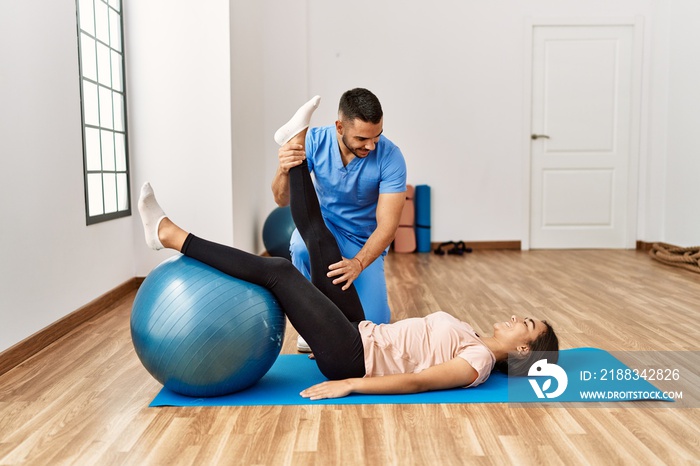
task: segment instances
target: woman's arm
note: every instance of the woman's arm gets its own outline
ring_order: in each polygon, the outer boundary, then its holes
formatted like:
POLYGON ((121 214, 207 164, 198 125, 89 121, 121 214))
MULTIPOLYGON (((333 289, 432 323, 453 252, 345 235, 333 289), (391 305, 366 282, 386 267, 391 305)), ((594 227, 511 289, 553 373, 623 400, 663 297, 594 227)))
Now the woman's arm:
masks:
POLYGON ((301 392, 302 396, 313 400, 344 397, 352 393, 375 394, 404 394, 454 388, 467 386, 475 381, 478 376, 477 371, 464 359, 457 357, 449 361, 429 368, 419 373, 399 374, 375 377, 356 378, 324 382, 308 388, 301 392))

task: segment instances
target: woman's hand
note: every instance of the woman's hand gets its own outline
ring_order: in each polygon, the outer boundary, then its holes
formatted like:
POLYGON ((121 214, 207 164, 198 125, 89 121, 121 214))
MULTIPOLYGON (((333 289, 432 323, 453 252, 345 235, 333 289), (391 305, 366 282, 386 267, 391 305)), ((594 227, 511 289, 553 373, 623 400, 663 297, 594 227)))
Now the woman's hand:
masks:
POLYGON ((352 378, 335 381, 327 381, 308 388, 300 393, 303 397, 315 400, 344 397, 351 393, 366 394, 397 394, 418 393, 427 391, 448 389, 467 386, 473 383, 478 376, 478 372, 464 359, 460 357, 456 357, 446 362, 436 365, 417 373, 408 373, 388 375, 374 377, 352 378))
POLYGON ((323 382, 303 390, 300 394, 303 397, 313 400, 336 398, 344 397, 352 393, 352 385, 349 379, 344 380, 330 381, 323 382))

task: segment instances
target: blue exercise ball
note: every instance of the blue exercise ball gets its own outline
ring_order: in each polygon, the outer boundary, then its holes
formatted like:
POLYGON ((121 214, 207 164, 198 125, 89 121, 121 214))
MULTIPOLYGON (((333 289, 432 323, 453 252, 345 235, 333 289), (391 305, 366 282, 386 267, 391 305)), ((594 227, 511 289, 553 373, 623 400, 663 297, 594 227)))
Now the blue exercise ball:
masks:
POLYGON ((268 216, 264 224, 262 233, 263 243, 267 252, 272 256, 285 258, 291 260, 289 248, 291 236, 296 227, 292 218, 290 206, 275 208, 268 216))
POLYGON ((191 397, 211 397, 229 394, 250 387, 266 374, 279 355, 286 327, 285 315, 273 294, 265 288, 232 277, 189 257, 178 255, 165 261, 152 270, 141 285, 134 300, 130 321, 132 341, 137 355, 149 373, 169 390, 191 397))

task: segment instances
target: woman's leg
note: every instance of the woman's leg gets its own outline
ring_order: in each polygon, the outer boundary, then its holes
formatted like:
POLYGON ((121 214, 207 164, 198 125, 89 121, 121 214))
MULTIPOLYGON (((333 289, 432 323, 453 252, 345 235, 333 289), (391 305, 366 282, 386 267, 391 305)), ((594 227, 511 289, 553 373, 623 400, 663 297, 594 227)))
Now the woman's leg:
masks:
POLYGON ((355 324, 351 323, 335 304, 317 289, 286 259, 261 257, 237 249, 203 240, 184 231, 168 218, 158 204, 150 185, 146 184, 142 189, 139 208, 145 231, 147 241, 153 249, 172 248, 234 277, 266 287, 275 295, 293 326, 306 340, 314 351, 319 367, 326 377, 333 379, 364 376, 364 361, 361 338, 355 324))
MULTIPOLYGON (((385 254, 380 254, 372 263, 365 267, 361 274, 355 279, 353 283, 363 307, 366 319, 376 324, 389 323, 391 318, 387 295, 385 272, 385 254)), ((361 249, 363 245, 357 238, 352 238, 335 231, 332 225, 329 228, 336 238, 343 257, 355 257, 361 249)))
POLYGON ((306 160, 301 164, 289 170, 290 184, 290 207, 294 222, 307 247, 310 261, 311 281, 318 289, 337 305, 351 322, 357 322, 365 320, 365 314, 358 294, 353 284, 344 292, 339 285, 332 284, 333 278, 327 277, 328 265, 341 261, 342 256, 335 238, 324 222, 316 192, 311 178, 306 160))
MULTIPOLYGON (((300 165, 287 169, 288 176, 291 214, 298 231, 306 245, 310 261, 311 282, 324 294, 336 304, 351 322, 365 321, 365 313, 354 285, 343 291, 340 285, 334 285, 328 275, 328 266, 342 260, 342 256, 335 237, 327 227, 323 219, 317 195, 309 171, 307 161, 303 160, 300 165)), ((321 98, 316 96, 300 107, 290 120, 275 133, 275 141, 282 146, 290 144, 289 149, 298 150, 296 145, 305 150, 305 139, 311 117, 319 104, 321 98)))

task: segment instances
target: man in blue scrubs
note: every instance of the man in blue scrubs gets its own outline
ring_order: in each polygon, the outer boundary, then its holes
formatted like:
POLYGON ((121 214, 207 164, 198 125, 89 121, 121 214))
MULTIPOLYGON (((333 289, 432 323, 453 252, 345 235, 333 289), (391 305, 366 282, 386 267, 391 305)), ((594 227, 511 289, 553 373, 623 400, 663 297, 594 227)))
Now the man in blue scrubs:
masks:
MULTIPOLYGON (((404 158, 399 148, 383 135, 383 113, 380 102, 369 90, 357 88, 345 92, 340 100, 337 120, 334 125, 309 129, 305 139, 305 152, 288 143, 279 148, 279 166, 272 183, 274 199, 279 206, 289 205, 289 169, 301 163, 305 156, 313 176, 324 220, 338 242, 344 260, 329 266, 329 276, 334 278, 334 283, 345 289, 354 283, 364 308, 367 319, 376 323, 389 323, 390 317, 384 271, 384 257, 395 235, 405 201, 406 181, 406 167, 404 158)), ((293 264, 310 279, 308 252, 300 234, 295 230, 290 241, 290 251, 293 264)), ((301 352, 308 348, 301 339, 298 345, 301 352)))

